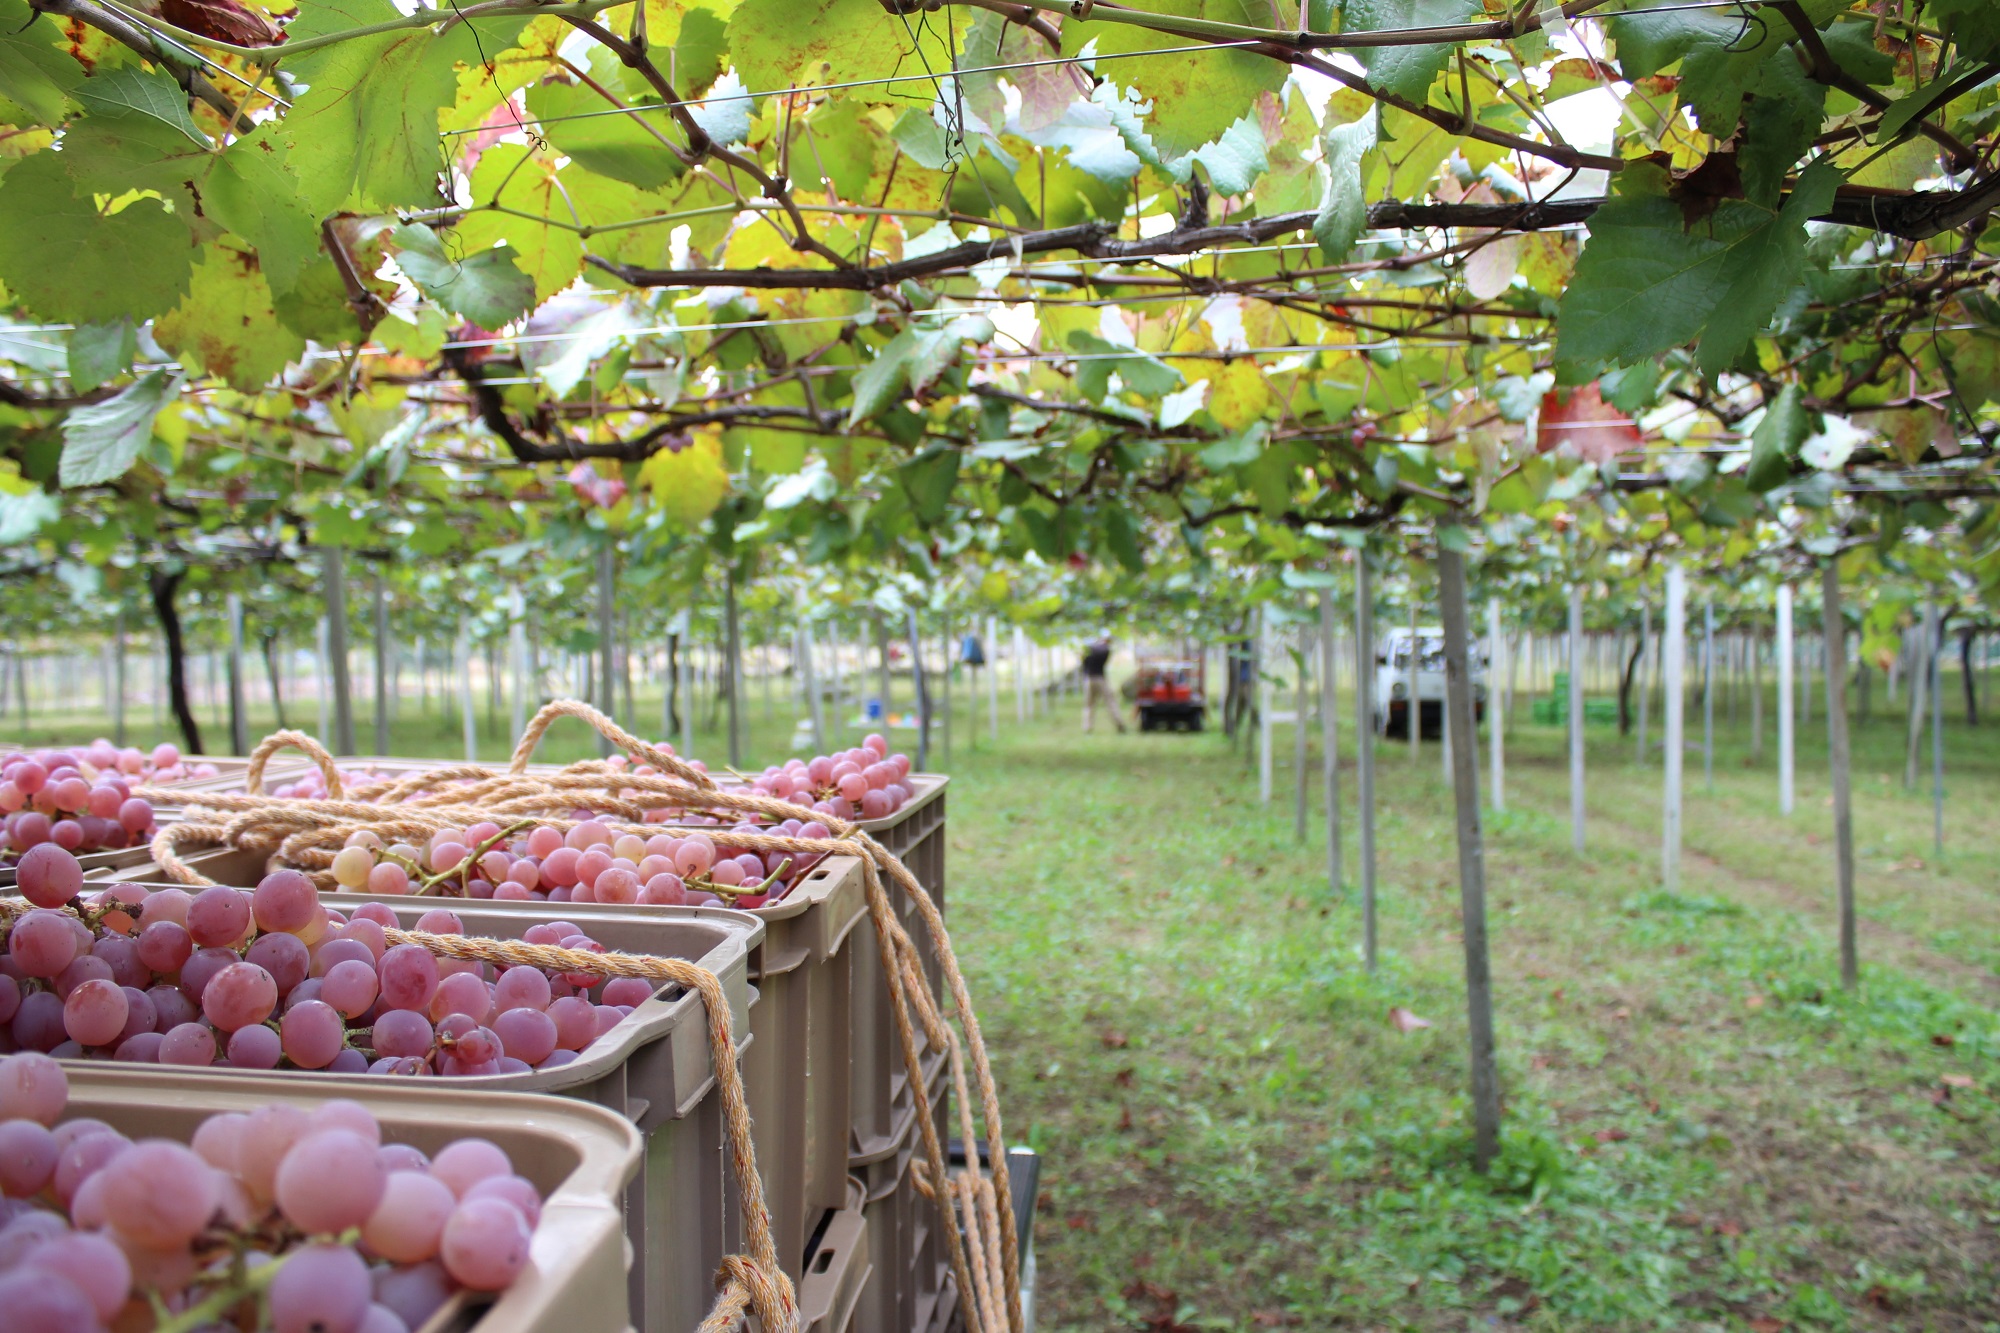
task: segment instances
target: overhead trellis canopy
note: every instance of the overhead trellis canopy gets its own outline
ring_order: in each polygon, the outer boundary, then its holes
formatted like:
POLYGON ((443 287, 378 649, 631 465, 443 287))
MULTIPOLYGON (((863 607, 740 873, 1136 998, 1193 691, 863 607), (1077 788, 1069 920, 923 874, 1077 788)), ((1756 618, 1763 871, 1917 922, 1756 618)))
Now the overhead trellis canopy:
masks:
POLYGON ((1154 0, 1150 3, 862 0, 305 1, 295 12, 226 0, 0 0, 0 280, 11 315, 0 335, 0 534, 65 548, 120 503, 257 528, 263 541, 342 543, 433 527, 437 549, 529 531, 552 502, 586 525, 662 524, 727 550, 766 539, 931 562, 943 528, 971 522, 982 549, 1146 567, 1148 549, 1222 533, 1283 561, 1401 515, 1460 523, 1593 499, 1722 533, 1838 502, 1899 529, 1911 506, 1985 503, 2000 399, 1999 233, 1987 220, 2000 198, 2000 12, 1985 0, 1522 0, 1154 0))

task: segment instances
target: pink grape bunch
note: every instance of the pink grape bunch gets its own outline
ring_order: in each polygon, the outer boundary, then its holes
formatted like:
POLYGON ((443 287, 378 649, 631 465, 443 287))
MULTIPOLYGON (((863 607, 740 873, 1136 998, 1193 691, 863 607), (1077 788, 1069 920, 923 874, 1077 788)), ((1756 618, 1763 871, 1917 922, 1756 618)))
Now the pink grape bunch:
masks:
MULTIPOLYGON (((518 1073, 566 1065, 651 997, 653 985, 640 980, 442 959, 417 944, 390 945, 385 934, 398 920, 385 904, 363 904, 349 917, 323 906, 311 881, 295 870, 269 874, 253 892, 214 886, 195 893, 122 884, 106 887, 77 914, 61 908, 81 891, 80 871, 24 874, 21 889, 34 908, 13 920, 0 967, 0 1049, 143 1063, 451 1077, 518 1073)), ((529 926, 524 941, 599 953, 605 950, 573 922, 555 921, 529 926)), ((419 932, 464 934, 457 914, 439 907, 418 918, 419 932)))
POLYGON ((781 766, 771 766, 748 784, 752 790, 795 804, 805 805, 813 814, 830 815, 841 820, 874 820, 890 816, 909 802, 913 794, 909 781, 911 762, 906 754, 890 754, 885 736, 870 733, 859 747, 806 760, 794 757, 781 766))
POLYGON ((789 819, 769 829, 742 823, 729 830, 658 833, 643 837, 586 817, 565 831, 545 824, 506 828, 490 821, 436 832, 422 847, 406 843, 386 844, 369 830, 356 830, 333 859, 331 873, 342 890, 388 895, 440 891, 477 899, 667 906, 731 905, 748 910, 779 900, 798 879, 806 858, 779 850, 761 853, 728 842, 728 833, 775 833, 809 839, 831 837, 826 824, 789 819))
POLYGON ((544 1200, 499 1146, 483 1138, 459 1138, 429 1156, 407 1144, 386 1141, 375 1115, 357 1102, 331 1099, 312 1108, 286 1103, 209 1116, 186 1143, 156 1136, 134 1140, 97 1118, 68 1117, 69 1083, 61 1064, 35 1052, 0 1056, 0 1320, 11 1333, 124 1333, 157 1327, 156 1299, 169 1318, 211 1301, 218 1311, 203 1327, 294 1333, 404 1333, 420 1327, 457 1291, 503 1292, 525 1269, 544 1200))
POLYGON ((82 752, 59 750, 11 753, 0 759, 0 859, 13 860, 36 846, 50 844, 71 852, 90 852, 144 844, 155 830, 152 804, 131 794, 135 779, 143 781, 144 773, 127 771, 125 755, 145 766, 138 751, 121 752, 101 740, 82 752))

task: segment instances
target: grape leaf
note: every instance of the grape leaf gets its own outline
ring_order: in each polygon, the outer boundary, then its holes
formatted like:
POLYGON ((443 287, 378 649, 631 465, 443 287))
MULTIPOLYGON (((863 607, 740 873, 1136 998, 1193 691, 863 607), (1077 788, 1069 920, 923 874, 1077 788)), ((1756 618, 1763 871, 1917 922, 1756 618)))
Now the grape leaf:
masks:
POLYGON ((110 323, 78 325, 71 330, 68 339, 68 368, 73 389, 80 393, 87 393, 130 369, 136 353, 136 331, 131 320, 121 319, 110 323))
POLYGON ((681 527, 692 528, 711 514, 728 492, 730 481, 724 461, 721 431, 716 427, 697 428, 687 445, 664 448, 653 454, 640 468, 639 478, 648 488, 657 507, 681 527))
POLYGON ((696 5, 685 12, 673 46, 673 67, 676 91, 685 96, 694 96, 707 89, 721 72, 728 49, 728 21, 711 9, 696 5))
POLYGON ((878 131, 866 118, 863 103, 838 95, 814 110, 802 123, 803 131, 791 154, 792 169, 803 180, 822 179, 831 183, 841 199, 862 200, 876 165, 878 131))
POLYGON ((0 121, 51 126, 59 125, 70 104, 70 94, 84 78, 82 66, 47 39, 54 20, 41 18, 22 0, 0 0, 0 121))
POLYGON ((1837 169, 1818 163, 1807 169, 1782 209, 1773 211, 1740 201, 1724 201, 1709 219, 1689 231, 1679 204, 1665 195, 1663 172, 1638 164, 1621 173, 1622 194, 1608 202, 1590 221, 1590 239, 1558 309, 1557 361, 1564 383, 1581 383, 1609 362, 1632 364, 1698 337, 1698 362, 1710 376, 1729 364, 1770 317, 1781 296, 1802 277, 1807 220, 1827 207, 1841 178, 1837 169))
MULTIPOLYGON (((1254 107, 1259 92, 1274 91, 1284 83, 1285 67, 1263 56, 1232 48, 1190 49, 1188 39, 1131 25, 1070 19, 1062 25, 1063 55, 1074 56, 1094 40, 1099 55, 1153 52, 1107 62, 1100 71, 1153 104, 1145 119, 1145 129, 1161 157, 1174 160, 1218 139, 1254 107)), ((1159 0, 1146 6, 1147 12, 1166 18, 1186 17, 1266 28, 1285 26, 1275 0, 1159 0)))
POLYGON ((1747 199, 1770 209, 1777 207, 1785 178, 1810 147, 1822 124, 1827 87, 1810 79, 1795 59, 1780 59, 1763 62, 1744 114, 1744 131, 1736 151, 1747 199))
POLYGON ((116 212, 101 213, 92 200, 75 197, 60 154, 41 152, 15 165, 0 181, 0 280, 21 302, 46 319, 75 323, 107 323, 128 317, 138 322, 169 310, 186 289, 195 247, 187 228, 153 199, 133 199, 116 212))
POLYGON ((201 192, 205 211, 217 222, 256 248, 263 276, 274 293, 290 291, 305 268, 319 256, 320 241, 318 221, 305 200, 300 181, 287 160, 281 137, 268 125, 232 143, 215 161, 201 192))
MULTIPOLYGON (((790 88, 881 79, 896 75, 948 70, 952 65, 952 43, 946 27, 962 32, 967 22, 956 6, 917 19, 891 14, 872 0, 743 0, 730 18, 726 36, 736 71, 748 91, 762 96, 790 88)), ((869 102, 906 104, 914 97, 931 98, 930 81, 919 78, 900 83, 877 83, 845 90, 845 95, 869 102)))
POLYGON ((957 448, 935 447, 898 466, 897 479, 909 502, 911 511, 926 526, 939 522, 947 513, 952 492, 957 482, 962 454, 957 448))
POLYGON ((457 236, 466 253, 482 252, 504 242, 513 248, 519 268, 533 279, 536 299, 542 301, 570 284, 582 269, 583 242, 572 226, 559 225, 576 221, 559 185, 556 172, 527 146, 501 142, 485 152, 471 175, 474 197, 531 215, 524 217, 487 210, 470 212, 456 225, 457 236))
POLYGON ((1803 405, 1799 386, 1788 383, 1769 405, 1752 435, 1752 454, 1743 479, 1752 492, 1767 492, 1790 480, 1790 462, 1811 431, 1810 418, 1803 405))
POLYGON ((1619 68, 1632 82, 1659 73, 1680 61, 1679 99, 1691 109, 1701 129, 1724 140, 1733 133, 1745 96, 1757 83, 1762 65, 1783 47, 1780 32, 1789 33, 1789 27, 1688 6, 1611 17, 1605 22, 1616 42, 1619 68))
MULTIPOLYGON (((288 62, 310 85, 281 122, 291 146, 290 165, 314 192, 309 198, 317 214, 334 211, 352 196, 378 207, 431 205, 439 201, 439 175, 446 167, 438 133, 440 111, 454 106, 458 96, 458 65, 479 65, 483 53, 509 49, 527 22, 522 16, 454 23, 441 37, 427 27, 399 30, 341 42, 288 62)), ((290 30, 294 40, 398 19, 402 15, 389 0, 323 0, 307 8, 290 30)))
MULTIPOLYGON (((1417 104, 1425 103, 1430 87, 1450 62, 1454 47, 1448 44, 1380 47, 1368 51, 1363 59, 1373 86, 1417 104)), ((1432 27, 1463 22, 1481 10, 1465 0, 1346 0, 1342 10, 1342 30, 1357 32, 1432 27)))
POLYGON ((397 249, 397 265, 425 295, 486 329, 497 330, 526 312, 535 300, 535 282, 515 265, 515 253, 509 245, 475 252, 453 259, 436 233, 426 226, 414 224, 397 227, 389 237, 397 249))
POLYGON ((595 91, 580 84, 552 81, 530 87, 526 98, 529 113, 543 122, 543 131, 554 146, 584 169, 646 189, 655 189, 679 178, 686 169, 667 144, 684 145, 686 137, 665 113, 656 111, 606 114, 614 109, 595 91))
POLYGON ((126 473, 152 435, 153 419, 178 388, 178 379, 170 380, 167 371, 157 370, 147 374, 112 399, 71 410, 63 425, 63 444, 59 472, 59 483, 65 488, 104 484, 126 473))
POLYGON ((240 392, 254 394, 305 350, 304 339, 281 324, 273 307, 273 299, 255 255, 220 243, 207 248, 202 263, 194 271, 189 291, 178 306, 154 324, 154 337, 186 365, 220 377, 240 392))
POLYGON ((149 70, 127 65, 83 81, 74 91, 74 98, 87 110, 95 115, 136 116, 152 120, 178 131, 198 147, 207 148, 209 140, 196 126, 189 112, 187 95, 165 70, 157 67, 149 70))
POLYGON ((1927 18, 1947 31, 1961 50, 1967 55, 1983 59, 2000 59, 2000 13, 1989 0, 1930 0, 1925 9, 1927 18))
POLYGON ((1325 191, 1311 231, 1327 263, 1343 263, 1366 227, 1366 201, 1362 178, 1362 161, 1377 142, 1377 117, 1372 108, 1361 119, 1347 125, 1329 125, 1323 137, 1323 158, 1327 171, 1325 191))

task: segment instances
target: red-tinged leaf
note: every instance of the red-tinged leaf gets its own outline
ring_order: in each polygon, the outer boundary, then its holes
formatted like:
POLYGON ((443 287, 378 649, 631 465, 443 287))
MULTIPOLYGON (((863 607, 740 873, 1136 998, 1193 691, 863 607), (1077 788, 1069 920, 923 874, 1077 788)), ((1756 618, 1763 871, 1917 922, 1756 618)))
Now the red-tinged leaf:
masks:
POLYGON ((1716 1224, 1716 1231, 1722 1235, 1732 1237, 1739 1237, 1744 1234, 1745 1229, 1741 1223, 1733 1220, 1723 1220, 1716 1224))
POLYGON ((1949 1048, 1956 1045, 1956 1037, 1950 1034, 1933 1034, 1930 1040, 1934 1046, 1949 1048))
POLYGON ((1747 1327, 1753 1333, 1783 1333, 1787 1326, 1785 1321, 1769 1316, 1761 1316, 1748 1321, 1747 1327))
POLYGON ((1393 1007, 1389 1012, 1389 1019, 1399 1031, 1407 1034, 1414 1031, 1434 1027, 1431 1022, 1402 1007, 1393 1007))
POLYGON ((1626 1141, 1630 1137, 1628 1132, 1614 1127, 1596 1130, 1592 1136, 1599 1143, 1609 1143, 1626 1141))
POLYGON ((1133 1118, 1129 1106, 1121 1108, 1120 1118, 1116 1127, 1119 1132, 1130 1132, 1133 1128, 1133 1118))
POLYGON ((1123 1033, 1114 1029, 1106 1029, 1100 1035, 1101 1044, 1107 1049, 1123 1049, 1129 1045, 1129 1038, 1123 1033))
POLYGON ((1573 390, 1548 392, 1542 403, 1537 440, 1538 452, 1547 453, 1561 450, 1590 464, 1600 464, 1638 449, 1644 441, 1628 413, 1604 401, 1595 382, 1573 390))
POLYGON ((262 14, 247 8, 235 0, 160 0, 158 13, 162 19, 177 26, 217 40, 248 47, 267 47, 284 43, 285 33, 262 14))

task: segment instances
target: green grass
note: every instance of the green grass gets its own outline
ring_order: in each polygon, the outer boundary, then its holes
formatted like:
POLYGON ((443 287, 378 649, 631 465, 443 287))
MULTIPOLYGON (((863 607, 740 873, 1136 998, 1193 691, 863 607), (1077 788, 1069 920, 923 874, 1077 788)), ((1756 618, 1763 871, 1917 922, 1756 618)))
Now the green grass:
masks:
POLYGON ((1863 734, 1861 797, 1864 987, 1852 997, 1838 991, 1822 760, 1803 733, 1799 814, 1778 817, 1774 776, 1724 745, 1712 797, 1693 758, 1687 868, 1678 894, 1658 883, 1658 773, 1638 768, 1609 728, 1592 737, 1589 852, 1571 853, 1559 735, 1525 727, 1514 737, 1510 810, 1486 825, 1506 1147, 1489 1179, 1471 1172, 1453 824, 1435 749, 1382 754, 1379 828, 1383 966, 1371 979, 1360 961, 1358 895, 1327 890, 1323 835, 1295 844, 1287 785, 1264 807, 1251 772, 1218 736, 1080 736, 1068 712, 1005 734, 1000 752, 960 767, 953 797, 951 919, 999 1065, 1011 1132, 1045 1154, 1044 1203, 1037 1224, 1044 1328, 1765 1328, 2000 1327, 2000 1157, 1994 967, 2000 907, 1989 837, 1997 774, 1959 728, 1950 818, 1962 851, 1930 866, 1928 802, 1874 775, 1900 766, 1900 732, 1884 721, 1863 734), (1386 1017, 1398 1004, 1437 1024, 1405 1036, 1386 1017))
MULTIPOLYGON (((1822 723, 1802 727, 1798 813, 1779 816, 1771 753, 1751 764, 1746 726, 1721 739, 1712 795, 1690 754, 1686 868, 1676 893, 1659 884, 1659 779, 1608 726, 1591 731, 1588 852, 1570 851, 1561 735, 1521 725, 1510 738, 1509 809, 1486 820, 1500 1062, 1506 1113, 1503 1157, 1489 1177, 1470 1171, 1455 845, 1436 749, 1384 748, 1380 765, 1382 967, 1371 978, 1360 963, 1357 892, 1329 892, 1317 789, 1309 841, 1293 841, 1288 730, 1280 728, 1277 798, 1261 805, 1252 768, 1218 736, 1082 735, 1072 705, 969 749, 961 714, 951 800, 950 921, 997 1065, 1010 1135, 1044 1154, 1044 1190, 1035 1224, 1044 1330, 1327 1328, 2000 1329, 2000 976, 2000 870, 1990 834, 2000 816, 2000 747, 1958 722, 1951 729, 1946 857, 1932 856, 1928 794, 1901 788, 1901 722, 1879 715, 1856 735, 1863 987, 1838 990, 1822 723), (1405 1006, 1436 1026, 1401 1034, 1387 1016, 1405 1006)), ((398 753, 458 755, 456 723, 404 714, 393 736, 398 753)), ((784 700, 767 722, 752 691, 750 759, 777 758, 791 734, 784 700)), ((543 748, 550 759, 592 752, 581 726, 562 722, 543 748)), ((697 748, 716 757, 721 737, 704 729, 697 748)))

